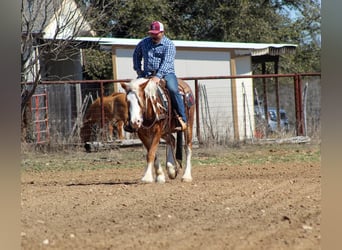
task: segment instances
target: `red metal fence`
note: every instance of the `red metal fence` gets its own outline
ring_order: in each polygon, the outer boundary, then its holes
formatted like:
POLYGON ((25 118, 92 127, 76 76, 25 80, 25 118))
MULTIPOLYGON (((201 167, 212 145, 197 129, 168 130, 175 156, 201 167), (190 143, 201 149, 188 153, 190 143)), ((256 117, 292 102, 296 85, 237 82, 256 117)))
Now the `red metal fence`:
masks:
POLYGON ((36 139, 36 143, 40 144, 45 143, 49 141, 49 126, 48 105, 48 99, 46 91, 42 92, 44 93, 34 94, 32 97, 32 108, 31 106, 32 111, 34 127, 34 131, 36 139))
MULTIPOLYGON (((278 114, 277 118, 278 128, 280 123, 280 117, 279 113, 280 107, 280 102, 282 98, 286 98, 293 100, 294 110, 294 132, 293 136, 301 136, 306 135, 305 115, 303 108, 303 79, 320 79, 321 73, 302 73, 300 74, 277 74, 255 75, 223 76, 184 77, 180 77, 184 80, 189 81, 193 81, 194 85, 194 91, 196 104, 196 121, 195 125, 196 129, 196 134, 198 141, 204 140, 201 134, 201 126, 200 117, 201 119, 199 99, 200 101, 200 81, 210 80, 214 80, 247 78, 261 81, 263 101, 263 108, 266 118, 270 98, 275 100, 275 104, 278 114), (280 87, 283 83, 279 83, 279 79, 287 79, 287 83, 292 82, 292 86, 293 92, 284 97, 279 91, 280 87), (272 81, 272 95, 269 94, 270 81, 272 81)), ((101 128, 105 127, 104 120, 104 111, 102 97, 110 93, 105 93, 105 86, 110 83, 124 82, 128 82, 132 79, 120 79, 118 80, 91 80, 53 81, 44 81, 40 82, 40 85, 49 86, 63 86, 67 85, 74 86, 81 84, 84 87, 81 91, 83 97, 89 91, 95 92, 101 99, 101 128)), ((33 119, 37 129, 37 143, 44 142, 49 139, 49 124, 47 96, 45 94, 46 102, 46 107, 35 107, 36 110, 42 110, 46 116, 43 120, 37 116, 33 119), (44 136, 45 140, 41 139, 42 130, 36 125, 42 122, 45 122, 46 135, 44 136)), ((316 107, 315 116, 319 116, 320 112, 319 107, 316 107)), ((76 118, 75 121, 70 121, 71 127, 75 127, 76 118)), ((312 121, 315 123, 319 123, 319 117, 317 117, 312 121)), ((40 94, 34 96, 34 98, 39 98, 40 94)), ((54 134, 59 128, 54 128, 54 134)), ((55 118, 52 120, 64 120, 55 118)), ((70 138, 70 133, 69 135, 64 135, 70 138)), ((72 117, 76 117, 76 115, 72 115, 72 117)), ((314 126, 319 127, 319 124, 314 126)))

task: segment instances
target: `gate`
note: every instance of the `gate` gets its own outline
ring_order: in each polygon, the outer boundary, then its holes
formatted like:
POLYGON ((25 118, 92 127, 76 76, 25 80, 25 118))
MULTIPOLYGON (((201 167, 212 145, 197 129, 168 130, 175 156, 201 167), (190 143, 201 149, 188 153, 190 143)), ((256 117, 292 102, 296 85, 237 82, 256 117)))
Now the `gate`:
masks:
POLYGON ((33 120, 34 128, 34 134, 36 139, 36 143, 40 144, 45 143, 49 141, 49 131, 48 110, 48 101, 47 92, 45 89, 43 92, 38 94, 34 94, 32 97, 32 108, 31 106, 33 120))

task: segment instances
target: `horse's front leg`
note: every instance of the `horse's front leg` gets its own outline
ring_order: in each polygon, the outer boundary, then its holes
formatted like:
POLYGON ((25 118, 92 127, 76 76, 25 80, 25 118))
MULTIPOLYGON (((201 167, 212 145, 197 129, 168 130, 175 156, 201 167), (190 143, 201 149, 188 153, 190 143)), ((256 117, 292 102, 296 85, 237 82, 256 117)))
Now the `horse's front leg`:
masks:
POLYGON ((144 174, 141 180, 142 182, 147 183, 152 183, 153 181, 153 174, 152 172, 153 162, 149 162, 148 160, 146 167, 145 168, 144 174))
POLYGON ((165 183, 165 176, 158 159, 156 156, 156 152, 158 148, 160 137, 160 136, 155 135, 155 136, 151 138, 150 136, 142 137, 139 138, 144 142, 144 144, 147 150, 147 154, 146 159, 147 163, 144 174, 141 180, 146 183, 151 183, 154 181, 153 176, 153 165, 156 173, 156 177, 155 181, 159 183, 165 183))
POLYGON ((123 130, 124 122, 122 121, 118 121, 116 124, 116 126, 118 134, 118 139, 122 140, 124 139, 124 135, 123 130))

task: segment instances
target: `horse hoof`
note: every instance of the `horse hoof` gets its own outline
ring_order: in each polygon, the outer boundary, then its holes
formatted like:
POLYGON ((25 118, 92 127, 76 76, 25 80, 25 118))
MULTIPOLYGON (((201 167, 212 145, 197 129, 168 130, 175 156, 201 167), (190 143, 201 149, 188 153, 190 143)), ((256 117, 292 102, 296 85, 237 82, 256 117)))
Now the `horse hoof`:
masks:
POLYGON ((187 178, 183 177, 182 180, 182 182, 187 182, 188 183, 192 182, 192 178, 187 178))
POLYGON ((175 166, 173 165, 169 162, 167 164, 167 169, 168 177, 171 179, 175 179, 177 175, 177 172, 175 166))
POLYGON ((165 182, 165 176, 157 176, 156 181, 157 183, 164 184, 165 182))
POLYGON ((153 183, 153 179, 148 179, 142 178, 141 181, 143 183, 153 183))

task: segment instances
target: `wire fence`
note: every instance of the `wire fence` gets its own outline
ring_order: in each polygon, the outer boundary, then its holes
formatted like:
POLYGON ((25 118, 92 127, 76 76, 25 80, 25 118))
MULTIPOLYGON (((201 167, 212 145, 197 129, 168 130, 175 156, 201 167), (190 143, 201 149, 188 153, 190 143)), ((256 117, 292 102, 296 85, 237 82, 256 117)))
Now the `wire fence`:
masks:
MULTIPOLYGON (((265 140, 281 140, 302 137, 320 139, 320 113, 321 109, 320 96, 321 86, 320 73, 307 73, 305 74, 272 74, 266 75, 187 77, 182 79, 188 82, 194 94, 196 109, 194 131, 194 142, 205 143, 231 144, 243 141, 258 142, 265 140)), ((92 111, 97 119, 92 128, 92 141, 98 141, 116 143, 112 138, 118 138, 114 128, 114 135, 109 135, 108 126, 111 122, 115 129, 115 121, 108 120, 109 109, 103 101, 105 96, 109 96, 114 92, 121 92, 119 82, 127 82, 131 79, 120 79, 122 80, 72 81, 45 81, 40 83, 32 100, 31 109, 35 111, 29 128, 25 130, 32 142, 38 144, 74 144, 83 143, 81 136, 81 129, 90 106, 96 99, 100 100, 100 105, 92 111), (37 122, 42 120, 43 115, 44 129, 38 129, 37 122), (45 93, 41 101, 36 98, 45 93)), ((124 138, 128 139, 135 138, 132 134, 126 133, 124 138)))

